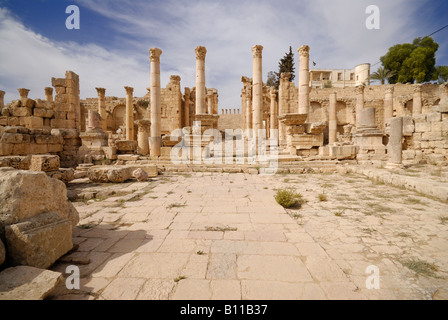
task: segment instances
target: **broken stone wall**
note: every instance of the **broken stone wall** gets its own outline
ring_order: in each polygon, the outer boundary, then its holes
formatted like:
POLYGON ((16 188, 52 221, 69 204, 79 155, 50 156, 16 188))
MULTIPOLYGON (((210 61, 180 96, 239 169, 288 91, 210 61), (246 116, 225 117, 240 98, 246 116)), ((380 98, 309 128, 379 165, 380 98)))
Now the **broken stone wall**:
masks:
POLYGON ((0 113, 0 156, 23 156, 41 154, 47 154, 58 155, 61 159, 61 165, 68 167, 76 166, 77 162, 76 155, 80 145, 79 135, 80 119, 79 94, 79 76, 68 70, 65 78, 52 78, 52 84, 57 92, 54 101, 45 101, 38 99, 21 98, 1 108, 0 113))
POLYGON ((425 162, 431 164, 442 164, 446 165, 448 162, 448 107, 443 107, 433 106, 432 112, 405 118, 404 129, 405 140, 403 154, 403 161, 414 163, 425 162))
MULTIPOLYGON (((190 102, 189 107, 189 123, 186 123, 185 114, 185 104, 186 96, 181 90, 181 80, 179 76, 171 76, 170 81, 165 88, 161 88, 161 122, 162 134, 169 134, 176 129, 192 126, 195 115, 195 88, 187 90, 190 102)), ((125 114, 125 98, 111 97, 106 97, 107 126, 109 132, 116 132, 119 128, 124 126, 125 114)), ((148 93, 142 97, 134 97, 134 120, 150 119, 151 102, 150 101, 150 93, 148 89, 148 93)), ((98 98, 88 98, 80 102, 81 118, 81 132, 85 132, 87 119, 89 110, 98 111, 98 98)), ((215 89, 209 89, 214 91, 212 105, 216 115, 218 111, 218 91, 215 89)), ((134 132, 138 132, 136 126, 134 132)))

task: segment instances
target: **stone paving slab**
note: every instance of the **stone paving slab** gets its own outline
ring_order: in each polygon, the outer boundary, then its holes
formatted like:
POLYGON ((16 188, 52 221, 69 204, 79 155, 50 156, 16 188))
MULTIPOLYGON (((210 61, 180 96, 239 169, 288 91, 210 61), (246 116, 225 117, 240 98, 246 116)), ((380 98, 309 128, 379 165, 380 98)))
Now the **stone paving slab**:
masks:
MULTIPOLYGON (((53 299, 170 300, 288 299, 429 299, 443 296, 443 291, 448 285, 448 241, 447 204, 411 191, 373 182, 359 174, 296 174, 265 176, 236 173, 190 173, 184 176, 173 173, 161 176, 151 182, 139 184, 134 193, 142 192, 135 200, 132 194, 88 203, 74 203, 81 215, 80 225, 75 229, 73 242, 80 247, 68 257, 91 259, 89 264, 80 266, 82 280, 80 290, 73 293, 61 287, 49 298, 53 299), (273 200, 277 189, 292 188, 301 194, 306 201, 300 209, 284 209, 273 200), (368 289, 365 282, 371 274, 366 272, 368 266, 377 266, 380 273, 380 289, 368 289), (411 261, 420 263, 420 270, 407 267, 411 261), (319 199, 318 194, 326 194, 325 202, 319 199), (427 266, 433 266, 435 271, 431 273, 427 266)), ((52 269, 63 273, 67 264, 60 261, 52 269)))

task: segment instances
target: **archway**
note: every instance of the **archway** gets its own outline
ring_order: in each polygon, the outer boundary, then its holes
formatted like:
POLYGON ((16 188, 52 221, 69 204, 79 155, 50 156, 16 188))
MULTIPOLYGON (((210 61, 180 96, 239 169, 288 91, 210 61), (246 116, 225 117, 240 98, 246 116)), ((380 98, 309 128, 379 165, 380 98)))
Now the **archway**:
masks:
POLYGON ((413 99, 410 99, 404 103, 404 116, 412 116, 413 112, 413 99))
POLYGON ((119 128, 125 124, 126 109, 125 105, 117 105, 114 109, 113 113, 111 114, 113 115, 112 128, 113 132, 116 132, 119 128))
POLYGON ((336 107, 337 123, 337 131, 340 135, 344 133, 344 126, 350 123, 350 111, 348 107, 346 102, 342 101, 337 101, 336 107))

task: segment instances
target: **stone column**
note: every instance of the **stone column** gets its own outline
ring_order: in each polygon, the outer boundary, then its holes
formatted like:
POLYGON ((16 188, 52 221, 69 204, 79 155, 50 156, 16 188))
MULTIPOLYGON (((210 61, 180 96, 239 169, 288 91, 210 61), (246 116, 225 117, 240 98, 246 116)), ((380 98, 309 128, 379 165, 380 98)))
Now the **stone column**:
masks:
POLYGON ((263 103, 263 91, 262 68, 262 54, 263 46, 257 45, 252 47, 253 57, 253 74, 252 95, 253 103, 252 101, 253 113, 253 122, 252 124, 255 137, 258 136, 259 130, 263 129, 262 109, 263 103))
POLYGON ((422 113, 422 86, 418 84, 414 86, 413 101, 413 115, 418 115, 422 113))
POLYGON ((4 99, 5 93, 4 91, 0 91, 0 108, 3 108, 4 106, 4 99))
POLYGON ((157 48, 150 49, 151 73, 151 77, 150 84, 151 92, 150 96, 151 102, 151 126, 150 149, 150 153, 151 157, 160 157, 161 155, 162 138, 161 137, 161 91, 160 68, 160 57, 163 51, 157 48))
POLYGON ((30 91, 29 89, 21 88, 18 89, 20 97, 20 98, 22 102, 22 104, 25 104, 27 99, 28 99, 28 95, 30 91))
POLYGON ((133 98, 133 94, 134 88, 130 87, 125 87, 126 93, 126 116, 125 120, 126 130, 126 140, 134 140, 134 113, 133 98))
POLYGON ((448 105, 448 83, 443 83, 445 84, 440 85, 440 90, 441 92, 440 97, 440 101, 439 105, 448 105))
POLYGON ((310 100, 309 93, 310 95, 310 90, 309 85, 310 81, 309 64, 309 56, 310 48, 307 44, 298 48, 299 56, 299 83, 298 112, 300 114, 308 114, 309 110, 310 100))
POLYGON ((184 115, 185 127, 189 127, 190 125, 190 103, 191 105, 190 95, 191 93, 189 88, 185 88, 184 101, 184 115))
POLYGON ((388 147, 389 159, 389 163, 397 165, 402 163, 402 152, 403 130, 403 117, 395 118, 390 119, 390 135, 388 147))
POLYGON ((195 49, 196 55, 196 114, 206 114, 206 93, 205 70, 205 59, 207 51, 205 47, 199 46, 195 49))
POLYGON ((365 87, 361 85, 356 87, 356 127, 357 129, 360 128, 361 124, 361 120, 364 107, 364 91, 365 87))
POLYGON ((270 108, 270 129, 273 130, 277 129, 278 115, 276 99, 277 97, 277 90, 276 90, 273 88, 271 88, 270 91, 270 97, 271 101, 270 108))
POLYGON ((43 90, 45 90, 45 98, 47 102, 51 102, 55 101, 53 99, 53 88, 51 87, 47 87, 43 90))
POLYGON ((105 97, 106 89, 104 88, 96 88, 98 95, 98 112, 100 115, 102 120, 101 123, 101 127, 104 132, 108 131, 107 130, 107 121, 106 102, 105 97))
POLYGON ((87 127, 87 132, 97 132, 96 128, 97 129, 100 129, 101 127, 101 121, 99 113, 96 112, 91 110, 88 110, 87 127))
POLYGON ((213 109, 213 101, 214 95, 212 90, 210 90, 207 92, 207 96, 208 112, 206 112, 210 115, 214 114, 213 109))
POLYGON ((336 107, 337 103, 337 94, 335 93, 331 93, 329 98, 330 102, 329 107, 329 145, 333 145, 337 140, 337 111, 336 107))
POLYGON ((393 116, 393 105, 394 87, 392 86, 386 89, 384 104, 384 123, 386 128, 390 123, 390 120, 393 116))
POLYGON ((274 139, 278 140, 279 135, 278 134, 278 105, 276 99, 277 101, 277 90, 274 89, 276 88, 271 87, 270 92, 270 97, 271 101, 270 106, 270 120, 269 118, 270 126, 270 133, 269 138, 274 139))
POLYGON ((246 107, 246 129, 248 134, 250 134, 252 131, 252 93, 251 95, 252 90, 250 86, 248 86, 248 87, 246 90, 246 96, 245 94, 246 100, 245 99, 246 107))
POLYGON ((213 89, 213 100, 212 98, 213 104, 213 114, 218 114, 219 104, 219 95, 217 90, 215 89, 213 89))
POLYGON ((148 155, 149 153, 149 139, 148 139, 150 131, 151 122, 148 120, 137 120, 136 123, 138 127, 138 133, 137 137, 138 147, 138 154, 141 155, 148 155))

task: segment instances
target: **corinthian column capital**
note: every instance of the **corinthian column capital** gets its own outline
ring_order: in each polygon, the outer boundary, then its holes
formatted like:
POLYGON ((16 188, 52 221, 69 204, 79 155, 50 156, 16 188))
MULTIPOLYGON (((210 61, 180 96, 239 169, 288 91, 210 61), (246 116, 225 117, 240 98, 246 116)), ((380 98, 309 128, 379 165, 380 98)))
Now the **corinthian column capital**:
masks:
POLYGON ((259 45, 256 45, 252 47, 253 57, 256 58, 261 58, 262 56, 263 46, 259 45))
POLYGON ((304 45, 302 46, 298 49, 298 51, 300 56, 309 57, 310 47, 308 45, 304 45))
POLYGON ((150 61, 153 62, 160 62, 160 57, 163 51, 157 48, 153 48, 149 50, 150 54, 150 61))
POLYGON ((205 60, 205 59, 207 52, 206 48, 201 46, 198 46, 195 50, 196 55, 196 59, 201 60, 205 60))

